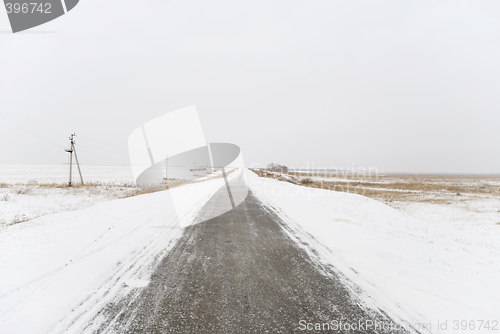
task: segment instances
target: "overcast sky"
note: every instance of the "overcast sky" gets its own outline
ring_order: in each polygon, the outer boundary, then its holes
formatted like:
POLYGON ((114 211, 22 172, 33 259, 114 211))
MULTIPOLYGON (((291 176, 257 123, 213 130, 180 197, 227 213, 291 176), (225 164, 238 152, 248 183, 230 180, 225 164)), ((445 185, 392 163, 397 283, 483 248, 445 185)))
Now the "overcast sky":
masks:
POLYGON ((208 142, 233 142, 241 147, 247 164, 277 162, 297 167, 377 167, 380 171, 419 172, 500 172, 500 1, 372 1, 179 1, 81 0, 78 6, 59 19, 24 33, 11 34, 6 11, 0 8, 0 163, 66 163, 68 154, 64 152, 70 132, 77 132, 77 148, 82 164, 128 164, 127 135, 142 123, 167 112, 196 104, 208 142))

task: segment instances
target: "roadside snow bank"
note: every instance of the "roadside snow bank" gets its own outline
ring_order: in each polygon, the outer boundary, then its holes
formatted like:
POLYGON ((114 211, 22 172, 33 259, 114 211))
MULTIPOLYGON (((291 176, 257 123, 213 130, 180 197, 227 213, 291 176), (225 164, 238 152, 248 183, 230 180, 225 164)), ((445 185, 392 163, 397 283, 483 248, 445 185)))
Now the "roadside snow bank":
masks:
POLYGON ((182 227, 190 224, 199 210, 224 183, 222 178, 191 184, 165 191, 102 203, 82 210, 49 215, 27 222, 0 229, 0 267, 2 271, 0 278, 0 333, 73 333, 92 332, 92 323, 104 305, 114 298, 148 283, 149 276, 160 258, 171 249, 182 233, 182 227))
POLYGON ((469 332, 490 332, 485 326, 487 320, 491 330, 494 323, 499 330, 500 290, 500 244, 500 226, 481 226, 482 230, 472 234, 458 226, 428 222, 414 218, 375 200, 355 194, 303 187, 266 178, 260 178, 250 172, 249 188, 262 200, 276 211, 290 227, 291 234, 319 254, 320 260, 324 265, 332 265, 347 278, 346 283, 351 286, 367 305, 376 306, 401 322, 425 332, 440 333, 469 332), (482 320, 483 328, 478 330, 482 320))

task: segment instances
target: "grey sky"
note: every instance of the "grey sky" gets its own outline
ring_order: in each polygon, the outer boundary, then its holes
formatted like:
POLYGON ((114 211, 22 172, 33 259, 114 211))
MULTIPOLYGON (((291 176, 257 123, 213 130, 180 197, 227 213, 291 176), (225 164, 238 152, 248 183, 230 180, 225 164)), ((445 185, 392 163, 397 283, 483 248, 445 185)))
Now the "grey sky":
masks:
POLYGON ((208 142, 233 142, 241 147, 247 164, 277 162, 299 167, 308 165, 349 168, 353 166, 377 167, 382 171, 431 172, 500 172, 500 2, 495 1, 180 1, 81 0, 80 4, 65 16, 25 33, 11 34, 6 13, 0 10, 0 163, 56 163, 68 161, 64 150, 70 132, 79 134, 77 148, 81 162, 91 164, 128 164, 127 137, 140 124, 164 113, 191 105, 197 106, 208 142), (7 118, 46 137, 49 141, 32 136, 10 123, 7 118))

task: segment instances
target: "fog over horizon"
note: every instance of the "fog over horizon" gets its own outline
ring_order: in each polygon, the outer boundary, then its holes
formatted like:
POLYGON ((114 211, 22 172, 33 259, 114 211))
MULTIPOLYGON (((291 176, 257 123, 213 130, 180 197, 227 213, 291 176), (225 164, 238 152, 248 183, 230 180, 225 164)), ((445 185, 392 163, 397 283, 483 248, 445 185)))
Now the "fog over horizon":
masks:
POLYGON ((361 1, 351 2, 329 1, 254 1, 250 3, 223 1, 166 2, 118 0, 99 2, 82 0, 74 10, 54 21, 23 33, 11 34, 6 11, 0 8, 0 164, 58 164, 68 162, 69 133, 76 132, 78 158, 82 164, 125 165, 129 163, 127 145, 128 135, 141 124, 166 113, 192 105, 196 105, 207 142, 232 142, 242 149, 247 166, 262 166, 274 162, 297 168, 375 168, 382 173, 397 172, 420 173, 500 173, 500 19, 500 3, 496 1, 361 1))

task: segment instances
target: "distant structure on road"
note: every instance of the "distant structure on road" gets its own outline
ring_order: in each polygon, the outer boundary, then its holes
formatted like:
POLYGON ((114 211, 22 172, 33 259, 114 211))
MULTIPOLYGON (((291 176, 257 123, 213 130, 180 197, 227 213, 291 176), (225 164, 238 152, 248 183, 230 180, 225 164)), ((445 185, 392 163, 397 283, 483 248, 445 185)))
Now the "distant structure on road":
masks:
POLYGON ((286 166, 275 163, 272 163, 267 165, 266 170, 276 172, 284 173, 288 173, 288 167, 286 166))

